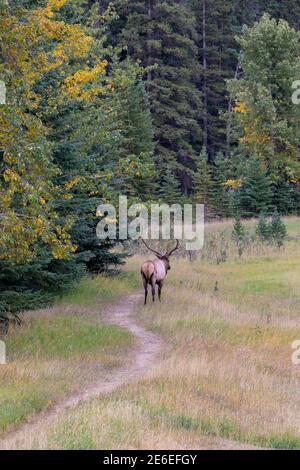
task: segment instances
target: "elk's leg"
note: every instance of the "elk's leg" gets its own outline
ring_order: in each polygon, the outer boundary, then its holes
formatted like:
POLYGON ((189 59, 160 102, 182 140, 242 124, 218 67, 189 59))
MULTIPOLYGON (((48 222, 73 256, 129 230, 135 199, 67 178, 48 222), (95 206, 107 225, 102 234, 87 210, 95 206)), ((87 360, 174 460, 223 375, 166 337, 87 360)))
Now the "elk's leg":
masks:
POLYGON ((152 292, 152 297, 154 303, 155 300, 155 289, 156 283, 154 279, 153 278, 152 276, 151 282, 152 292))
POLYGON ((159 281, 158 286, 158 293, 159 301, 161 301, 161 293, 163 285, 163 281, 159 281))
POLYGON ((148 288, 148 282, 146 278, 144 277, 143 277, 144 293, 145 293, 144 298, 144 304, 145 306, 147 302, 148 288))

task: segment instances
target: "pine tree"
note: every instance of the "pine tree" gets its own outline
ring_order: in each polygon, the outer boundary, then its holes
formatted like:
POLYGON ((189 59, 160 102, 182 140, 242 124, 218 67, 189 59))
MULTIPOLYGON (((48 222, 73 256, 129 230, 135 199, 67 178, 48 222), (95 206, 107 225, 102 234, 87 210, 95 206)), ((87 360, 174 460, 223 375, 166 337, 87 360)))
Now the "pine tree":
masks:
POLYGON ((237 193, 237 202, 243 216, 246 217, 251 217, 261 212, 270 213, 272 199, 271 184, 266 172, 262 167, 262 163, 259 157, 253 156, 248 162, 245 168, 241 186, 237 193))
POLYGON ((234 227, 232 233, 232 238, 235 242, 237 246, 238 250, 239 257, 241 257, 243 253, 245 244, 246 234, 245 228, 242 223, 239 215, 237 215, 235 219, 235 222, 234 227))
POLYGON ((180 204, 182 201, 182 195, 180 187, 180 184, 170 169, 168 168, 165 173, 161 180, 158 191, 157 195, 161 202, 162 203, 171 205, 174 204, 180 204))
POLYGON ((109 105, 114 107, 112 129, 118 137, 118 142, 115 141, 114 147, 108 156, 110 169, 116 173, 119 167, 120 172, 120 176, 117 183, 116 189, 121 193, 138 198, 144 201, 152 197, 154 184, 154 169, 153 158, 155 145, 154 140, 153 128, 148 99, 143 82, 138 79, 135 68, 129 64, 128 76, 131 76, 131 82, 125 87, 118 87, 113 97, 113 102, 109 105))
POLYGON ((211 192, 212 208, 215 213, 221 217, 226 217, 229 213, 229 207, 230 199, 226 183, 230 175, 230 169, 229 160, 223 153, 219 152, 216 156, 213 163, 213 167, 212 188, 211 192))
POLYGON ((283 181, 279 181, 272 186, 273 200, 273 204, 277 209, 280 214, 284 215, 288 215, 296 212, 297 208, 297 195, 296 197, 297 192, 295 183, 292 183, 283 181))
POLYGON ((280 248, 282 247, 287 236, 287 231, 286 227, 279 214, 276 210, 272 215, 272 219, 270 228, 273 240, 276 245, 280 248))
POLYGON ((112 251, 115 244, 115 240, 98 240, 96 233, 96 227, 99 220, 96 216, 96 209, 101 202, 106 201, 115 204, 120 194, 145 200, 151 186, 151 155, 153 151, 153 145, 151 121, 142 84, 138 82, 135 70, 126 64, 122 67, 112 64, 112 78, 116 91, 106 100, 100 100, 93 104, 82 108, 82 104, 76 104, 74 108, 59 110, 52 122, 52 126, 56 161, 63 170, 67 185, 75 183, 72 188, 73 198, 68 201, 61 201, 59 209, 61 217, 71 213, 76 220, 72 232, 72 237, 77 247, 77 262, 83 264, 88 272, 96 273, 109 270, 121 264, 125 256, 112 251))
POLYGON ((68 261, 53 260, 51 251, 44 246, 40 248, 36 257, 29 263, 13 265, 2 262, 0 265, 0 316, 5 315, 14 314, 24 310, 33 309, 46 306, 53 302, 61 293, 71 287, 75 281, 79 280, 83 275, 85 271, 83 265, 79 266, 74 258, 68 261))
POLYGON ((208 208, 211 201, 212 181, 211 167, 208 162, 208 155, 204 146, 196 162, 196 170, 193 175, 193 200, 199 204, 204 204, 208 208))
POLYGON ((261 213, 257 224, 256 227, 256 234, 262 242, 268 243, 271 241, 272 235, 270 228, 270 225, 266 216, 264 213, 261 213))

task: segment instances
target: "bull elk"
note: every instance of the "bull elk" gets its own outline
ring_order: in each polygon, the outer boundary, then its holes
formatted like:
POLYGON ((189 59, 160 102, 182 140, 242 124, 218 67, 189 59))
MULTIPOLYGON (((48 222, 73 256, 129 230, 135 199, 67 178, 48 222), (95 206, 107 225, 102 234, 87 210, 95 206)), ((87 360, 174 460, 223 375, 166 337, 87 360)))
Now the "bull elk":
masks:
POLYGON ((151 285, 152 291, 152 297, 155 302, 155 293, 156 285, 158 285, 158 296, 161 301, 161 294, 163 283, 168 271, 171 269, 169 259, 172 254, 178 249, 179 244, 179 240, 176 240, 176 246, 170 252, 166 252, 166 254, 162 254, 156 251, 149 247, 143 239, 141 240, 147 248, 156 255, 157 259, 144 262, 141 268, 141 276, 142 276, 145 294, 144 306, 147 302, 148 288, 148 284, 151 285))

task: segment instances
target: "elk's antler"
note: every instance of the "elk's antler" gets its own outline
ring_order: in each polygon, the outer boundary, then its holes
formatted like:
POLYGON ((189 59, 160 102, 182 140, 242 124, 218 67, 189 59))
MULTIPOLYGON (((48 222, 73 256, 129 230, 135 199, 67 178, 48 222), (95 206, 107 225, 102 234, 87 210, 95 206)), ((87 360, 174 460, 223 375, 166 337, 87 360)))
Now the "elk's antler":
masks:
POLYGON ((146 244, 146 242, 141 238, 140 238, 143 243, 146 247, 148 249, 154 253, 158 256, 160 257, 161 255, 162 254, 154 250, 146 244))
POLYGON ((176 244, 175 248, 174 248, 168 253, 166 254, 169 256, 170 256, 178 249, 179 245, 179 241, 180 240, 176 239, 176 244))

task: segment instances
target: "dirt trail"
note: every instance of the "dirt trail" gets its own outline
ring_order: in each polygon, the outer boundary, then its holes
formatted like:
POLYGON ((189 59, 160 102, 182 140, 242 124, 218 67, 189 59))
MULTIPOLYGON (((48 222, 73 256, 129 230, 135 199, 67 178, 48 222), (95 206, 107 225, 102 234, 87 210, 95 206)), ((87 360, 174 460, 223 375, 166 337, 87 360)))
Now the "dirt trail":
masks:
POLYGON ((123 299, 117 304, 107 310, 104 317, 106 322, 128 329, 136 337, 136 345, 132 353, 132 361, 121 368, 114 371, 112 377, 94 383, 63 401, 59 403, 49 411, 34 416, 24 425, 17 430, 11 433, 0 442, 0 450, 23 447, 22 443, 26 440, 28 435, 34 436, 40 429, 44 429, 51 425, 60 414, 68 409, 77 407, 81 403, 85 402, 99 396, 107 395, 118 388, 146 374, 157 362, 158 353, 162 350, 163 343, 160 337, 148 331, 142 326, 137 323, 131 314, 141 298, 140 294, 134 294, 123 299))

